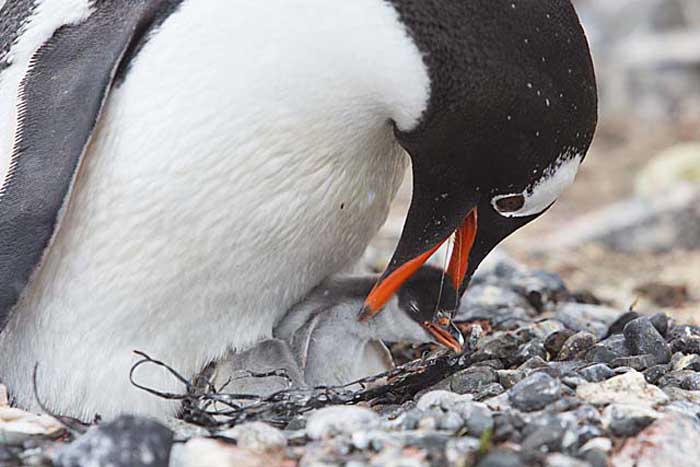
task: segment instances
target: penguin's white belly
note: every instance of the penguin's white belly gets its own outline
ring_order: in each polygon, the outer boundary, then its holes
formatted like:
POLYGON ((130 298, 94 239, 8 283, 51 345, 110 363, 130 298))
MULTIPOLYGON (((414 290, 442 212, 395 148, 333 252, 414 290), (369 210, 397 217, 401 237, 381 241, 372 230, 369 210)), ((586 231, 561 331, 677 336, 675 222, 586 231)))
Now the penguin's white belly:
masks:
MULTIPOLYGON (((132 64, 125 83, 113 91, 80 171, 72 201, 38 275, 34 279, 0 339, 0 378, 9 384, 20 405, 34 406, 30 370, 38 361, 38 394, 49 407, 90 419, 97 411, 107 418, 123 410, 158 415, 175 408, 130 386, 127 372, 136 359, 131 351, 140 350, 166 361, 188 376, 232 347, 242 350, 267 337, 280 316, 321 280, 355 262, 386 217, 391 200, 403 176, 406 159, 383 113, 370 106, 355 78, 314 67, 313 57, 300 67, 282 41, 276 25, 256 26, 257 35, 243 24, 256 18, 230 17, 230 28, 212 28, 210 22, 218 12, 218 0, 187 2, 149 42, 132 64)), ((136 374, 140 382, 171 390, 183 390, 166 374, 147 369, 136 374)))

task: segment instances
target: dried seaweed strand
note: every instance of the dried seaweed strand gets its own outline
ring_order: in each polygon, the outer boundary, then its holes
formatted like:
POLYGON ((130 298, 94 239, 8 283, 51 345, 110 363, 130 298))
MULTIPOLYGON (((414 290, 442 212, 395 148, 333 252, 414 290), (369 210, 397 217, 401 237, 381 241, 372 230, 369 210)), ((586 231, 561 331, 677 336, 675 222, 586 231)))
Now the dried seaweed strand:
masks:
MULTIPOLYGON (((195 389, 196 385, 164 362, 154 359, 142 352, 135 352, 143 358, 133 366, 129 377, 134 386, 155 396, 169 400, 177 400, 182 402, 181 418, 186 421, 213 430, 224 429, 247 421, 262 421, 279 426, 284 426, 297 417, 310 411, 331 405, 350 405, 364 402, 372 405, 384 403, 400 403, 470 365, 469 354, 444 353, 433 358, 415 360, 383 374, 361 379, 343 386, 300 389, 289 388, 265 397, 255 395, 226 393, 209 385, 207 391, 198 393, 195 389), (185 386, 186 392, 182 394, 162 392, 134 382, 134 371, 147 363, 164 368, 185 386), (211 409, 218 405, 221 409, 211 409)), ((248 373, 244 376, 262 378, 274 376, 286 378, 286 373, 280 369, 266 373, 248 373)))

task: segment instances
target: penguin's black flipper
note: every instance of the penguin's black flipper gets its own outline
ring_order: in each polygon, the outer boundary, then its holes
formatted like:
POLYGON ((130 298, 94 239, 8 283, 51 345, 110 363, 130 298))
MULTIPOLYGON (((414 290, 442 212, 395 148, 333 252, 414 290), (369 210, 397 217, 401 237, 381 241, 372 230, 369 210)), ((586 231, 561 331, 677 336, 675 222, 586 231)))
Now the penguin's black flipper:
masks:
POLYGON ((163 8, 169 8, 171 0, 97 0, 89 17, 81 23, 62 26, 41 46, 32 59, 30 67, 20 86, 20 103, 13 152, 8 172, 0 189, 0 333, 5 326, 24 289, 39 266, 59 227, 62 213, 66 207, 83 157, 110 90, 121 67, 126 67, 126 58, 135 50, 163 8))

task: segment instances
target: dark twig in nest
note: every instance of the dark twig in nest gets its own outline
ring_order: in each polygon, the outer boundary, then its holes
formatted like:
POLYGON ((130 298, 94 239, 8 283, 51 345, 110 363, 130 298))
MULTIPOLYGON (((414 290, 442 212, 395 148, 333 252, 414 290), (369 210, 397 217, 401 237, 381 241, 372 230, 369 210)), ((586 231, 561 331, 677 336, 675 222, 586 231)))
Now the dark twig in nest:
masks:
MULTIPOLYGON (((371 404, 401 403, 412 398, 417 393, 432 386, 471 364, 468 354, 444 353, 433 358, 413 361, 382 374, 362 379, 344 386, 301 389, 289 388, 265 397, 248 394, 239 394, 220 392, 226 387, 217 389, 209 385, 205 391, 197 391, 196 385, 162 361, 156 360, 141 352, 136 352, 142 359, 133 366, 130 373, 131 382, 136 387, 158 397, 182 402, 181 418, 186 421, 210 429, 224 429, 244 422, 262 421, 278 426, 285 426, 293 419, 310 411, 331 405, 351 405, 363 402, 371 404), (135 369, 147 364, 163 367, 185 386, 185 394, 179 394, 157 391, 134 382, 135 369)), ((275 376, 289 379, 284 371, 279 370, 266 373, 247 373, 244 377, 266 378, 275 376)))

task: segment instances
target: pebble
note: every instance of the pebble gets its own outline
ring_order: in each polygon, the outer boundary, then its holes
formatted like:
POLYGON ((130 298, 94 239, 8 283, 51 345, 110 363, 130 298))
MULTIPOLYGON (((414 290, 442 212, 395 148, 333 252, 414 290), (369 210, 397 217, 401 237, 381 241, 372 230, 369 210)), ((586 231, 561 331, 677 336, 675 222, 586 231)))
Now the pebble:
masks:
POLYGON ((643 371, 653 366, 657 363, 657 359, 654 355, 648 354, 643 355, 638 355, 626 357, 620 357, 616 358, 610 362, 610 367, 615 368, 624 367, 631 368, 637 371, 643 371))
POLYGON ((487 454, 477 465, 477 467, 527 467, 527 465, 515 452, 508 450, 496 450, 487 454))
POLYGON ((173 432, 159 423, 149 419, 132 416, 122 416, 111 422, 95 426, 90 429, 74 442, 58 450, 55 455, 53 462, 56 467, 78 467, 99 466, 126 467, 168 467, 170 459, 170 452, 173 445, 173 432))
POLYGON ((623 334, 624 328, 628 323, 640 317, 639 313, 632 311, 630 311, 623 314, 612 323, 608 330, 607 337, 617 334, 623 334))
POLYGON ((600 382, 612 378, 615 374, 607 365, 603 364, 594 364, 578 370, 578 374, 587 381, 594 383, 600 382))
POLYGON ((19 445, 33 438, 40 437, 57 437, 64 433, 64 427, 53 418, 45 415, 36 415, 17 408, 12 408, 5 405, 0 408, 0 445, 19 445))
POLYGON ((556 453, 548 455, 545 463, 545 467, 590 467, 590 463, 559 453, 556 453))
POLYGON ((660 389, 646 382, 644 375, 636 371, 632 370, 626 373, 598 383, 590 383, 579 386, 576 390, 576 396, 593 405, 605 405, 618 403, 623 404, 631 404, 650 407, 659 404, 663 404, 669 402, 669 397, 660 389))
MULTIPOLYGON (((172 451, 170 467, 240 467, 281 466, 283 461, 280 457, 264 453, 242 449, 234 445, 220 440, 204 438, 194 438, 183 444, 175 445, 172 451)), ((103 467, 109 464, 95 464, 95 467, 103 467)))
POLYGON ((626 324, 623 331, 627 347, 633 355, 639 355, 650 354, 654 356, 658 364, 670 363, 671 359, 672 353, 669 345, 647 317, 639 317, 626 324))
POLYGON ((700 337, 694 335, 692 336, 685 336, 672 340, 670 345, 673 352, 681 352, 685 354, 700 354, 700 337))
POLYGON ((513 406, 523 411, 528 412, 539 410, 556 401, 561 397, 561 383, 547 374, 538 372, 533 374, 517 384, 509 390, 509 398, 513 406))
POLYGON ((236 444, 240 448, 264 452, 284 449, 287 445, 287 440, 284 434, 280 430, 262 422, 253 422, 239 425, 229 430, 219 433, 220 436, 236 440, 236 444))
POLYGON ((450 389, 458 394, 472 394, 477 393, 482 389, 490 384, 498 381, 498 374, 494 369, 483 366, 475 366, 457 373, 450 378, 450 389))
POLYGON ((612 404, 605 408, 602 415, 603 426, 614 435, 620 437, 629 437, 637 435, 638 433, 660 417, 659 413, 652 409, 647 407, 627 404, 612 404))
POLYGON ((604 363, 608 364, 614 360, 614 359, 631 355, 627 347, 625 337, 622 335, 612 335, 592 347, 585 355, 585 359, 590 362, 604 363))
POLYGON ((673 363, 673 370, 683 370, 700 371, 700 355, 690 354, 692 355, 681 355, 679 359, 673 363))
POLYGON ((445 456, 449 465, 460 466, 471 466, 476 464, 481 447, 481 443, 480 439, 468 437, 460 437, 447 442, 445 456))
POLYGON ((333 406, 320 409, 314 412, 309 416, 306 428, 307 436, 312 439, 319 439, 340 434, 350 434, 355 431, 362 430, 368 430, 380 426, 380 418, 376 413, 369 409, 357 406, 333 406))
POLYGON ((657 384, 660 379, 667 373, 671 370, 671 365, 654 365, 645 371, 644 374, 646 381, 651 384, 657 384))
POLYGON ((545 344, 545 348, 549 354, 549 355, 554 357, 558 356, 565 342, 572 336, 577 333, 573 331, 568 329, 564 329, 552 333, 547 336, 544 343, 545 344))
POLYGON ((572 360, 588 350, 596 344, 597 340, 596 336, 586 331, 582 331, 573 335, 568 339, 565 342, 562 346, 557 358, 559 360, 572 360))

